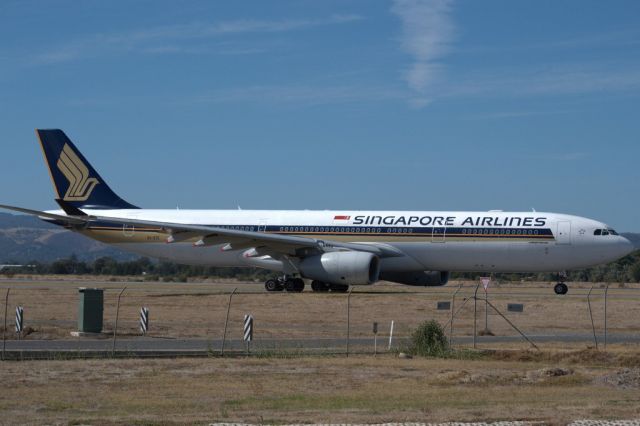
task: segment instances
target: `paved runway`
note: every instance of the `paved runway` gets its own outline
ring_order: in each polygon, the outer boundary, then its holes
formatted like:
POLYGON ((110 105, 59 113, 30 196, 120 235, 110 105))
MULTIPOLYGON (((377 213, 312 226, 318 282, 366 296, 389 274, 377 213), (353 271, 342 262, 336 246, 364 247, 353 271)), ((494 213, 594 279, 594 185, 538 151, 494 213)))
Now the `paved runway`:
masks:
MULTIPOLYGON (((175 354, 205 354, 210 351, 219 352, 222 347, 222 339, 178 339, 143 337, 136 338, 121 338, 116 341, 116 351, 123 354, 175 354)), ((98 339, 85 337, 61 340, 6 340, 6 350, 12 352, 39 352, 58 353, 81 352, 110 352, 113 347, 113 340, 106 334, 104 338, 98 339)), ((344 338, 312 338, 310 339, 256 339, 250 345, 252 351, 269 351, 286 350, 344 352, 348 341, 344 338)), ((566 334, 564 335, 533 335, 527 337, 537 343, 556 342, 578 342, 593 343, 593 334, 566 334)), ((350 350, 361 352, 374 352, 374 338, 354 338, 349 341, 350 350)), ((521 336, 479 336, 476 341, 480 344, 522 342, 526 344, 521 336)), ((609 343, 640 343, 640 335, 618 334, 610 334, 607 339, 609 343)), ((246 349, 245 342, 238 339, 225 341, 225 350, 242 351, 246 349)), ((467 345, 472 343, 472 337, 458 337, 453 340, 455 344, 467 345)), ((388 339, 379 337, 377 348, 381 351, 388 347, 388 339)), ((394 347, 402 344, 404 340, 396 339, 392 342, 394 347)), ((604 343, 604 335, 597 335, 599 344, 604 343)))

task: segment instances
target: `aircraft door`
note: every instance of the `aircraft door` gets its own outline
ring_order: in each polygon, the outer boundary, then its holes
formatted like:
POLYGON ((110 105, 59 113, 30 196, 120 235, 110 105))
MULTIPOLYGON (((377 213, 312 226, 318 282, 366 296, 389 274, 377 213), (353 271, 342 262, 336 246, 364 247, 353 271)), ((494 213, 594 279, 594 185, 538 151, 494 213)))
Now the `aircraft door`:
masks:
POLYGON ((571 244, 571 221, 561 221, 557 223, 557 228, 556 243, 558 244, 567 245, 571 244))
POLYGON ((266 232, 266 225, 267 227, 266 220, 264 219, 260 219, 258 225, 258 232, 266 232))
MULTIPOLYGON (((130 224, 123 224, 122 227, 122 232, 124 237, 129 238, 133 237, 135 234, 135 226, 130 224)), ((135 214, 128 214, 126 217, 129 219, 134 219, 134 220, 138 218, 138 213, 133 213, 135 214)))
POLYGON ((441 243, 445 241, 446 227, 434 227, 432 231, 432 242, 437 243, 441 243))
POLYGON ((135 226, 133 225, 123 224, 123 233, 124 237, 133 237, 135 234, 135 226))

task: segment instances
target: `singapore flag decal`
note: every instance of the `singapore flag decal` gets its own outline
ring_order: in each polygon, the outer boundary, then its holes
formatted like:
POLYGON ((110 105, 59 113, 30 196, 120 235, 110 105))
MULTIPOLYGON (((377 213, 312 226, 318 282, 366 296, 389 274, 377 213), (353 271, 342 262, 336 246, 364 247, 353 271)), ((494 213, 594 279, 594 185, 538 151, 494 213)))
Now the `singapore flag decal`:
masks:
POLYGON ((348 221, 350 218, 350 216, 342 215, 336 215, 335 217, 334 215, 334 220, 343 220, 348 221))

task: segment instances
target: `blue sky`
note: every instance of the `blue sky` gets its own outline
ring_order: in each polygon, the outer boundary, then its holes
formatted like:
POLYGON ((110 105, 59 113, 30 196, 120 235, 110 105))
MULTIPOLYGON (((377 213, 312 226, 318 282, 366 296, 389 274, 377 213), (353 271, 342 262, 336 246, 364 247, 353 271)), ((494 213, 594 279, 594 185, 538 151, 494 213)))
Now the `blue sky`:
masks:
POLYGON ((600 219, 623 231, 639 231, 640 188, 640 1, 385 1, 357 0, 221 2, 205 1, 4 1, 0 3, 0 124, 4 154, 0 158, 1 202, 43 209, 56 206, 33 128, 63 128, 116 191, 127 200, 144 207, 306 209, 517 210, 559 211, 600 219))

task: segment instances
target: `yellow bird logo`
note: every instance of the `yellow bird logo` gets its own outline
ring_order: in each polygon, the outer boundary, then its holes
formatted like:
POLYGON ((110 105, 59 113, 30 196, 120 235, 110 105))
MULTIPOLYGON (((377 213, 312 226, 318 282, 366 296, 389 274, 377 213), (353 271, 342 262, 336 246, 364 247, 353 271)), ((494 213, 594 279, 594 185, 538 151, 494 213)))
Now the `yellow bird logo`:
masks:
POLYGON ((69 186, 64 196, 64 201, 86 201, 89 197, 95 187, 99 182, 96 178, 89 177, 89 171, 87 167, 71 148, 66 143, 58 159, 57 166, 69 182, 69 186))

